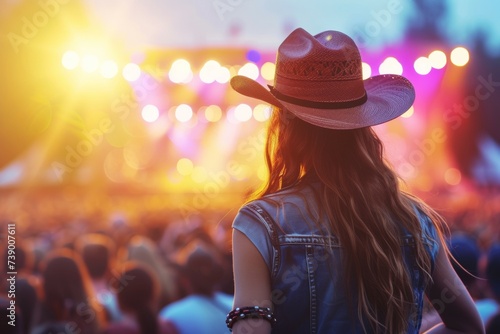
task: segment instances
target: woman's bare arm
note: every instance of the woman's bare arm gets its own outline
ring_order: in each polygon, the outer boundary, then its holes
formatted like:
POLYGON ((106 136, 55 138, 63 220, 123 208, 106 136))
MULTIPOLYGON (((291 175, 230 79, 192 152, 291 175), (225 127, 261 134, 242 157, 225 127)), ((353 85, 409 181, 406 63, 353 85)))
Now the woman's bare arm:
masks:
POLYGON ((436 326, 424 333, 434 334, 457 333, 466 333, 470 334, 479 333, 484 333, 484 326, 473 301, 469 293, 454 270, 442 245, 440 245, 433 274, 433 281, 427 292, 427 296, 432 303, 441 318, 443 323, 436 326))
MULTIPOLYGON (((272 307, 270 275, 266 264, 260 253, 254 245, 244 234, 237 230, 233 230, 233 263, 235 290, 234 307, 258 306, 265 307, 272 307)), ((269 334, 271 331, 270 323, 264 320, 257 320, 248 319, 235 322, 233 329, 233 333, 238 334, 269 334)))

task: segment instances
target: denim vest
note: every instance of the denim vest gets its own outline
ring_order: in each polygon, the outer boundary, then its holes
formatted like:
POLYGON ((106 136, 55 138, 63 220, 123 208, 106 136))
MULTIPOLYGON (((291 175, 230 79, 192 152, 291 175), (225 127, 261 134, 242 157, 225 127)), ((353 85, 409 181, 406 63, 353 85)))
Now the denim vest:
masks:
MULTIPOLYGON (((307 333, 364 333, 361 321, 355 317, 357 308, 355 301, 347 297, 339 263, 342 248, 338 239, 334 236, 322 233, 313 222, 306 205, 315 210, 314 196, 310 187, 298 190, 291 188, 252 202, 241 208, 232 226, 243 233, 252 241, 263 257, 271 275, 272 300, 277 323, 271 332, 280 334, 307 333), (330 249, 326 249, 325 244, 333 245, 330 249)), ((415 244, 412 235, 402 232, 403 245, 402 249, 406 266, 411 275, 417 311, 411 318, 408 333, 418 333, 421 323, 425 284, 423 275, 417 266, 414 255, 415 244)), ((431 256, 433 267, 438 248, 437 233, 429 218, 417 210, 421 222, 423 233, 422 237, 427 250, 431 256)))

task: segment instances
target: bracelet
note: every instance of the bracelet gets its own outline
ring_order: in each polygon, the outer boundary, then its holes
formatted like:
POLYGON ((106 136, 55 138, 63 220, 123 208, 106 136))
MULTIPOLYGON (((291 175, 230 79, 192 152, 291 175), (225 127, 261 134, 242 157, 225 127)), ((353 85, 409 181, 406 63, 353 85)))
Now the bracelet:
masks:
POLYGON ((264 308, 257 306, 246 306, 248 307, 236 308, 229 313, 226 318, 226 325, 232 333, 232 328, 235 322, 242 319, 263 319, 270 322, 271 326, 275 326, 276 320, 270 308, 264 308))

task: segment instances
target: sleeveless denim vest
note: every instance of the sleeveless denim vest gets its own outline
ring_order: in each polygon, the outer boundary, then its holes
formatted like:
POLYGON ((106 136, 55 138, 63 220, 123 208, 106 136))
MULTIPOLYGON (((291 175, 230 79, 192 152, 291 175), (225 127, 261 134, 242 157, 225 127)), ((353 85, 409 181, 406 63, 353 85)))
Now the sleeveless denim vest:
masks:
MULTIPOLYGON (((364 333, 361 321, 353 318, 357 313, 355 302, 346 295, 339 264, 342 248, 338 239, 334 236, 320 232, 312 220, 306 205, 314 209, 312 188, 306 187, 298 191, 291 188, 252 202, 241 208, 232 226, 243 233, 252 241, 263 257, 271 275, 272 300, 277 323, 271 332, 276 334, 333 333, 364 333), (331 244, 330 248, 326 249, 325 244, 331 244)), ((417 266, 414 254, 415 244, 413 237, 402 231, 402 248, 405 264, 411 275, 417 312, 411 317, 408 333, 418 333, 421 324, 425 285, 423 275, 417 266)), ((429 218, 416 209, 422 226, 422 236, 425 246, 431 256, 433 268, 438 249, 438 237, 435 229, 429 218)))

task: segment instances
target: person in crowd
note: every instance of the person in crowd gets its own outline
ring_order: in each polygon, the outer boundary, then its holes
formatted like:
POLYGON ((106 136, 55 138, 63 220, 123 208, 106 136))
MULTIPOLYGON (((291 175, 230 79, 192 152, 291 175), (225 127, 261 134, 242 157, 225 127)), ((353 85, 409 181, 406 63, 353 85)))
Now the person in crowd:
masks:
POLYGON ((162 307, 177 299, 177 295, 176 274, 174 269, 167 265, 162 256, 157 245, 149 239, 141 235, 137 235, 131 238, 131 239, 126 247, 125 261, 132 261, 139 262, 149 267, 155 274, 158 278, 160 286, 159 291, 159 305, 162 307))
POLYGON ((115 251, 113 240, 105 234, 87 234, 78 240, 77 244, 77 248, 89 273, 95 293, 99 303, 105 308, 106 312, 107 320, 112 321, 117 321, 121 319, 121 314, 117 302, 115 292, 111 285, 112 279, 112 264, 115 251))
POLYGON ((11 306, 10 299, 6 296, 0 295, 0 316, 2 320, 0 324, 0 333, 11 334, 29 334, 24 329, 25 325, 24 324, 23 318, 18 307, 14 306, 11 306), (13 309, 14 316, 11 319, 11 308, 13 309))
POLYGON ((412 106, 415 96, 413 85, 404 77, 391 74, 362 79, 362 64, 359 50, 351 38, 339 31, 326 31, 313 36, 302 28, 293 31, 278 48, 274 84, 267 89, 252 79, 238 75, 231 79, 231 86, 241 94, 262 100, 274 106, 269 126, 266 144, 266 158, 269 178, 254 199, 241 208, 233 223, 233 246, 235 287, 234 308, 226 318, 227 326, 237 333, 419 333, 424 296, 428 296, 439 310, 442 323, 432 328, 428 333, 484 333, 484 327, 471 297, 451 265, 443 236, 444 220, 426 204, 403 190, 396 173, 384 159, 383 144, 372 127, 400 116, 412 106))
POLYGON ((42 294, 43 296, 36 326, 33 330, 33 334, 45 333, 56 327, 65 329, 64 333, 70 333, 93 334, 98 333, 105 321, 101 306, 98 305, 92 287, 91 281, 79 255, 73 251, 68 249, 59 249, 52 252, 45 261, 42 271, 42 294))
POLYGON ((122 284, 117 290, 118 303, 124 315, 123 319, 117 322, 110 323, 103 334, 177 334, 175 327, 169 322, 159 318, 158 317, 157 299, 159 287, 155 274, 148 267, 135 263, 126 263, 119 279, 122 284))
POLYGON ((160 311, 160 317, 171 321, 175 326, 180 334, 188 334, 192 333, 203 334, 219 334, 228 332, 223 320, 231 309, 233 300, 232 296, 216 291, 222 277, 222 269, 217 256, 217 252, 212 245, 194 240, 183 248, 183 254, 184 258, 179 258, 180 270, 181 284, 188 293, 186 297, 167 306, 160 311))
POLYGON ((494 316, 488 321, 486 329, 486 334, 496 334, 500 333, 500 314, 498 314, 494 316))
POLYGON ((461 234, 459 234, 452 237, 450 241, 450 248, 451 254, 456 261, 452 261, 453 267, 471 295, 474 300, 480 316, 485 325, 489 320, 498 310, 498 304, 489 292, 492 290, 487 287, 480 284, 483 280, 479 276, 479 262, 482 255, 479 246, 473 237, 461 234))
MULTIPOLYGON (((479 271, 479 263, 482 253, 475 238, 462 232, 457 232, 452 235, 448 242, 448 246, 453 260, 451 263, 458 276, 475 302, 476 307, 484 325, 486 325, 490 318, 497 312, 498 308, 497 302, 493 299, 488 297, 483 297, 488 293, 481 284, 482 282, 479 271)), ((432 309, 429 313, 425 314, 423 318, 422 327, 426 328, 430 328, 441 320, 436 310, 432 309)))
MULTIPOLYGON (((15 281, 15 297, 16 305, 18 309, 17 313, 23 316, 22 326, 19 325, 25 333, 29 333, 31 328, 32 322, 34 316, 35 308, 38 302, 37 290, 39 287, 39 280, 32 274, 33 264, 33 257, 31 252, 27 243, 18 241, 15 248, 9 254, 9 249, 5 249, 4 258, 4 273, 12 272, 9 267, 12 263, 15 267, 15 272, 17 273, 15 281)), ((5 290, 9 291, 10 289, 5 290)))
POLYGON ((494 314, 489 317, 486 322, 487 333, 500 333, 500 264, 500 243, 497 242, 491 245, 487 255, 486 276, 489 287, 493 295, 492 303, 491 308, 495 310, 494 314))

